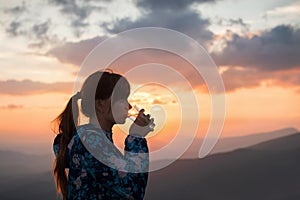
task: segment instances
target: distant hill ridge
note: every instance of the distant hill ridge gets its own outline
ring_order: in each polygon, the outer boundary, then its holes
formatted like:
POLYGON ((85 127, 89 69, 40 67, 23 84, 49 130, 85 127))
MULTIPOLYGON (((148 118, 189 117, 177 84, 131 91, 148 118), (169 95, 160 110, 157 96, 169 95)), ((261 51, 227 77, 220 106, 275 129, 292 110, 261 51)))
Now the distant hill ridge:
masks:
POLYGON ((231 137, 220 139, 214 148, 211 153, 212 154, 220 152, 226 152, 234 150, 240 148, 249 147, 256 144, 267 141, 283 137, 294 134, 300 131, 294 128, 283 128, 285 129, 281 129, 269 132, 265 132, 253 134, 249 134, 244 136, 236 137, 231 137))
POLYGON ((250 149, 260 150, 277 151, 284 151, 291 150, 300 149, 300 132, 280 138, 275 139, 268 141, 262 142, 253 146, 250 147, 250 149))
POLYGON ((201 159, 196 159, 178 160, 166 168, 151 173, 145 200, 160 199, 170 199, 174 200, 187 199, 198 200, 196 199, 207 200, 229 200, 236 199, 251 200, 255 199, 274 200, 300 200, 300 133, 296 133, 291 135, 275 139, 246 148, 237 149, 231 152, 215 154, 201 159))
MULTIPOLYGON (((249 147, 260 143, 274 139, 279 138, 293 134, 299 132, 298 130, 294 128, 288 127, 289 128, 285 128, 273 131, 260 133, 248 134, 244 136, 232 137, 220 138, 210 153, 210 155, 218 153, 227 152, 229 152, 237 149, 249 147)), ((185 159, 193 159, 198 158, 199 147, 201 146, 203 141, 195 140, 188 150, 183 154, 182 158, 185 159)))
MULTIPOLYGON (((1 158, 0 166, 0 170, 5 173, 3 173, 4 175, 19 174, 32 174, 40 172, 45 172, 52 168, 53 159, 53 155, 33 155, 17 152, 5 150, 0 150, 0 160, 1 158)), ((0 173, 1 177, 2 173, 0 173)))

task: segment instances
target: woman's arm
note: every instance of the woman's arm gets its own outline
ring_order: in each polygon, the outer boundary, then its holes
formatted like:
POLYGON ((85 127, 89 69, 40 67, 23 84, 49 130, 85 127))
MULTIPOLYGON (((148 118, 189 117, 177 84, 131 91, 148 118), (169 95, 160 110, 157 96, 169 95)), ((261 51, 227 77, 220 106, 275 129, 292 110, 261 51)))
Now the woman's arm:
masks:
MULTIPOLYGON (((112 169, 107 172, 106 177, 110 177, 109 184, 105 184, 117 193, 124 196, 128 196, 128 199, 143 199, 147 183, 148 177, 149 158, 147 142, 145 138, 130 135, 126 138, 125 143, 125 155, 122 154, 107 138, 104 133, 98 131, 90 130, 85 130, 80 137, 86 149, 96 158, 103 164, 112 169)), ((104 182, 106 180, 104 176, 103 178, 104 182)))
POLYGON ((123 178, 128 179, 129 179, 128 183, 128 187, 131 188, 132 194, 134 198, 138 200, 142 200, 145 194, 148 179, 149 159, 147 140, 144 138, 128 135, 125 141, 125 157, 127 157, 127 159, 132 159, 131 155, 133 154, 131 153, 139 153, 139 158, 133 157, 135 163, 143 168, 143 172, 141 173, 129 173, 123 178))

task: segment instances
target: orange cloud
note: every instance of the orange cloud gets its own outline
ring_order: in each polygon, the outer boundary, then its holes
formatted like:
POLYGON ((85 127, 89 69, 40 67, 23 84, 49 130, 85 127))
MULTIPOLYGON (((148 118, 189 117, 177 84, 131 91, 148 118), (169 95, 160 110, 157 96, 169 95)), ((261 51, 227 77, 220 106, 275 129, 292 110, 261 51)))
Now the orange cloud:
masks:
POLYGON ((156 98, 155 98, 152 103, 153 104, 167 104, 167 102, 162 101, 156 98))
POLYGON ((10 110, 23 108, 24 106, 23 105, 9 104, 8 105, 4 105, 0 106, 0 109, 6 109, 10 110))
POLYGON ((12 80, 0 81, 0 94, 17 95, 28 95, 32 94, 53 93, 69 93, 72 91, 73 87, 73 83, 69 82, 63 82, 47 83, 43 83, 43 82, 28 80, 29 79, 20 81, 14 80, 12 80))
POLYGON ((153 99, 152 104, 159 104, 161 105, 166 104, 164 105, 169 104, 173 104, 177 102, 177 101, 171 98, 172 97, 168 98, 164 97, 166 98, 157 98, 153 99))
MULTIPOLYGON (((221 74, 226 88, 226 92, 232 92, 244 88, 253 88, 258 87, 264 84, 270 84, 274 86, 282 86, 287 85, 290 87, 297 87, 299 84, 299 71, 295 74, 290 70, 299 70, 299 59, 293 49, 298 49, 297 43, 291 46, 285 44, 285 37, 279 38, 280 33, 284 33, 284 37, 291 33, 292 38, 297 38, 300 32, 298 29, 288 26, 279 26, 270 30, 255 34, 255 36, 247 35, 242 36, 234 35, 231 41, 227 41, 227 46, 224 51, 219 54, 212 54, 215 58, 217 63, 228 66, 228 69, 221 74), (286 52, 277 48, 273 49, 272 44, 268 39, 272 38, 281 39, 277 41, 278 47, 283 46, 286 52), (266 48, 266 57, 263 52, 257 51, 266 48), (263 44, 264 40, 269 42, 264 46, 263 44), (242 47, 242 52, 237 50, 242 47), (289 60, 289 56, 293 57, 289 60), (284 75, 280 72, 285 72, 284 75)), ((162 50, 148 49, 133 51, 121 56, 108 66, 116 72, 124 74, 133 84, 138 84, 148 82, 161 83, 169 87, 177 87, 182 89, 186 89, 190 83, 193 89, 198 89, 204 93, 208 92, 206 84, 201 76, 187 60, 177 55, 162 50), (162 70, 161 65, 167 66, 169 70, 162 70), (148 65, 141 70, 137 69, 143 67, 146 63, 148 65), (179 73, 184 79, 177 78, 179 73)), ((101 38, 96 38, 89 40, 83 40, 77 43, 67 44, 58 51, 62 61, 74 63, 73 58, 78 58, 78 53, 86 54, 92 47, 91 41, 101 40, 101 38)), ((99 66, 95 62, 90 65, 99 66)))
POLYGON ((226 91, 229 92, 237 90, 243 88, 253 88, 258 87, 262 85, 272 86, 276 86, 294 88, 299 88, 300 82, 300 69, 296 69, 277 71, 260 71, 243 67, 231 67, 222 73, 222 77, 224 82, 226 91))

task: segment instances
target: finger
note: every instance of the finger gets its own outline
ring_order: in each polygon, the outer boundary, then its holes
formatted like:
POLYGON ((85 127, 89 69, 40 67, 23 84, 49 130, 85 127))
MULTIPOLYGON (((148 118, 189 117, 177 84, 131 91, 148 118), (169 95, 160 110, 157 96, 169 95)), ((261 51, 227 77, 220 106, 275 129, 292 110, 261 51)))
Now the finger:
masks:
POLYGON ((154 121, 154 118, 149 118, 152 116, 149 114, 145 116, 146 118, 147 125, 151 125, 154 121))
POLYGON ((150 124, 149 122, 148 127, 149 127, 151 132, 155 130, 154 129, 156 124, 154 122, 154 118, 151 118, 150 120, 150 124))
POLYGON ((139 116, 141 113, 141 115, 144 114, 145 110, 143 109, 142 108, 139 112, 139 116))
POLYGON ((136 125, 141 126, 145 126, 146 124, 146 122, 142 119, 138 119, 137 117, 137 120, 135 122, 136 125))
POLYGON ((149 121, 150 119, 149 125, 151 124, 155 124, 152 122, 154 122, 154 118, 150 118, 149 121))
POLYGON ((148 125, 149 122, 150 121, 141 116, 140 116, 138 117, 137 117, 135 122, 137 125, 144 126, 148 125))
POLYGON ((144 114, 144 110, 142 110, 144 109, 140 110, 137 117, 139 118, 143 118, 144 114))
POLYGON ((155 125, 156 125, 153 121, 152 119, 148 125, 149 128, 154 129, 155 125))
POLYGON ((152 132, 153 130, 154 132, 154 125, 152 126, 153 125, 148 126, 150 125, 146 126, 148 127, 148 130, 152 132))
POLYGON ((139 118, 140 118, 144 121, 148 123, 150 122, 150 119, 151 115, 149 114, 146 115, 144 114, 140 115, 139 118))

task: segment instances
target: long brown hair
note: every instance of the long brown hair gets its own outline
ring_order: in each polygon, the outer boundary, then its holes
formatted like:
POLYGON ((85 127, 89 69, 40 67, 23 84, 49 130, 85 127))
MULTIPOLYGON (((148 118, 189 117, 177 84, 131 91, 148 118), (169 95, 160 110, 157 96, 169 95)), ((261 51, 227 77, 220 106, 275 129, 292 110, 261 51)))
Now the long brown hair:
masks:
POLYGON ((110 98, 113 93, 117 83, 118 83, 118 90, 116 95, 114 99, 125 98, 129 95, 130 87, 128 81, 122 76, 118 74, 106 71, 97 71, 89 76, 85 81, 81 89, 81 91, 71 97, 62 113, 53 121, 58 125, 58 132, 61 136, 59 142, 59 151, 56 157, 54 164, 54 174, 56 181, 57 190, 62 193, 63 200, 66 200, 68 191, 67 190, 68 182, 66 170, 67 164, 66 154, 68 146, 70 141, 74 135, 79 122, 78 118, 79 116, 78 101, 81 97, 81 110, 84 115, 91 118, 95 111, 94 102, 96 99, 100 99, 104 100, 110 98))

